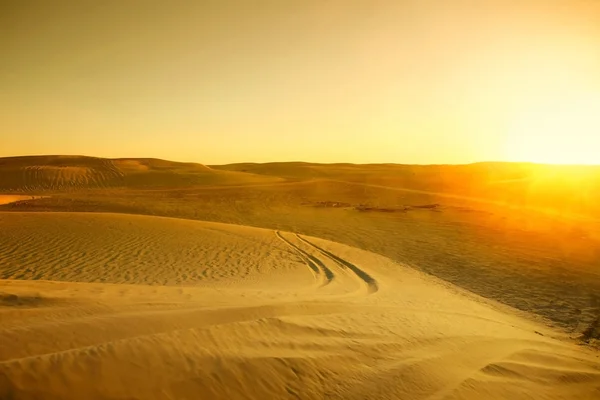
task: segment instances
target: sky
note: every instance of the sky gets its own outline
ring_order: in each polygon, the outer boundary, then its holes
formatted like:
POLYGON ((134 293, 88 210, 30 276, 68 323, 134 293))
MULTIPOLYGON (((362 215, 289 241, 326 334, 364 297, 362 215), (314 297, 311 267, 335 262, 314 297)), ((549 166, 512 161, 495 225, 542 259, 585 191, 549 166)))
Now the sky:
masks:
POLYGON ((600 0, 503 0, 392 0, 156 1, 151 0, 57 1, 0 0, 0 156, 39 154, 78 154, 105 157, 153 157, 210 164, 281 161, 439 164, 499 160, 565 163, 600 163, 600 0))

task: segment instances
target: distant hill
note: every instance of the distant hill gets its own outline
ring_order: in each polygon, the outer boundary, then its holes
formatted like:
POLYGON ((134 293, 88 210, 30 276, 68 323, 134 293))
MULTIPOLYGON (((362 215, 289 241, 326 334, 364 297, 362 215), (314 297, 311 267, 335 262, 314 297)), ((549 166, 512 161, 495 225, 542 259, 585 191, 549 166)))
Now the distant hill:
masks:
POLYGON ((550 165, 527 163, 487 162, 463 165, 412 165, 390 164, 320 164, 292 162, 290 163, 267 163, 263 164, 245 163, 210 167, 218 170, 235 171, 300 180, 322 179, 349 182, 362 185, 407 189, 489 200, 517 206, 530 206, 562 213, 592 215, 600 216, 600 205, 597 200, 600 196, 600 166, 550 165))
POLYGON ((539 168, 535 164, 519 163, 482 163, 463 165, 415 165, 393 164, 351 164, 347 163, 321 164, 297 162, 278 162, 265 164, 245 163, 211 166, 211 168, 230 171, 240 171, 257 174, 305 180, 310 179, 334 179, 374 184, 417 187, 424 189, 456 187, 459 182, 471 183, 500 181, 527 178, 535 168, 539 168))
POLYGON ((211 168, 226 171, 233 171, 272 176, 296 180, 326 179, 365 184, 469 195, 476 194, 528 190, 534 184, 537 188, 544 187, 548 190, 552 187, 563 189, 569 185, 574 190, 583 186, 588 189, 600 189, 600 166, 549 165, 528 163, 488 162, 460 165, 414 165, 392 164, 320 164, 296 162, 259 164, 245 163, 211 166, 211 168))
POLYGON ((182 163, 156 159, 110 159, 81 156, 69 156, 52 155, 48 156, 32 156, 0 158, 0 190, 12 192, 59 191, 88 188, 128 187, 133 188, 165 188, 216 185, 241 185, 276 182, 281 181, 281 178, 234 171, 215 170, 201 164, 193 163, 182 163))
POLYGON ((600 216, 600 166, 574 166, 544 165, 528 163, 480 163, 460 165, 342 164, 321 164, 300 162, 256 163, 245 163, 208 166, 196 163, 184 163, 148 158, 127 158, 113 159, 79 156, 53 156, 0 157, 0 192, 9 193, 68 192, 82 189, 105 188, 152 189, 175 189, 179 188, 269 185, 287 182, 319 181, 318 190, 327 192, 333 182, 351 184, 347 190, 354 192, 368 186, 383 189, 421 191, 437 195, 441 194, 473 199, 482 199, 510 205, 532 207, 562 213, 600 216))

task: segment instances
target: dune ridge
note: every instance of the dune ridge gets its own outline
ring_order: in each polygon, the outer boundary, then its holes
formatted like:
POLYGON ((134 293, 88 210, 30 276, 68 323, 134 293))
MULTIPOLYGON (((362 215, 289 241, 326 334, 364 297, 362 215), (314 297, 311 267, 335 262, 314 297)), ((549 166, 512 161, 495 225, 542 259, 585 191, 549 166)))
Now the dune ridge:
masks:
POLYGON ((148 187, 175 187, 214 184, 240 184, 281 181, 281 179, 240 172, 215 170, 199 163, 182 163, 150 158, 128 159, 111 159, 82 156, 24 156, 0 158, 0 190, 14 192, 71 191, 80 189, 129 187, 133 188, 148 187))
POLYGON ((29 156, 0 158, 0 191, 15 193, 74 192, 85 189, 163 189, 168 190, 213 187, 288 184, 296 182, 327 181, 422 194, 434 197, 462 199, 474 202, 484 202, 511 207, 526 208, 558 215, 570 215, 600 220, 600 207, 594 199, 600 196, 600 167, 592 165, 552 165, 528 163, 486 162, 462 165, 351 164, 347 163, 324 164, 300 162, 243 163, 221 165, 207 165, 148 158, 122 158, 112 159, 82 156, 29 156))

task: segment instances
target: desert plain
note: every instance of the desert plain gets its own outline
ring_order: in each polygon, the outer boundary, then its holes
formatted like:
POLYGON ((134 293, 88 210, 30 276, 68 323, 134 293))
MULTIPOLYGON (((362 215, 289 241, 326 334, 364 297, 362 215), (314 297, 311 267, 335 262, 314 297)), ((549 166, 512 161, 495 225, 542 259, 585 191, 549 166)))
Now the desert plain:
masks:
POLYGON ((209 166, 152 159, 108 159, 78 156, 37 156, 0 158, 0 399, 577 399, 600 399, 600 204, 600 167, 505 163, 430 166, 281 163, 209 166))

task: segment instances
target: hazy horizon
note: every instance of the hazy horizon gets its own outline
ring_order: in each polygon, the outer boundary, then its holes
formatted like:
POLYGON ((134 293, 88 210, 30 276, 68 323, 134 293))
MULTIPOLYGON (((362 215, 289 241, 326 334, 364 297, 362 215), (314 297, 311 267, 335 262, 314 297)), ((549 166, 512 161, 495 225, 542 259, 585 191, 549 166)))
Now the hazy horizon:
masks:
POLYGON ((245 164, 277 164, 290 163, 288 164, 298 163, 331 165, 338 164, 363 165, 405 165, 428 166, 454 166, 484 164, 530 164, 556 166, 566 166, 600 167, 600 162, 596 163, 549 163, 529 161, 491 160, 484 160, 468 162, 454 163, 410 163, 382 161, 376 162, 364 162, 364 163, 345 161, 326 162, 320 161, 308 161, 301 159, 262 161, 238 161, 223 163, 207 163, 200 160, 192 160, 170 159, 148 155, 139 157, 107 157, 99 155, 83 154, 21 154, 17 155, 12 155, 0 156, 0 158, 39 157, 83 157, 113 159, 154 159, 180 163, 195 163, 209 166, 212 165, 218 166, 222 165, 245 164))
POLYGON ((278 2, 261 1, 251 7, 243 1, 197 2, 104 2, 92 5, 75 2, 18 2, 0 5, 2 59, 0 63, 0 156, 27 154, 93 154, 105 157, 148 157, 215 164, 283 161, 428 164, 463 164, 487 160, 600 165, 600 62, 600 2, 527 0, 515 2, 327 1, 278 2))

